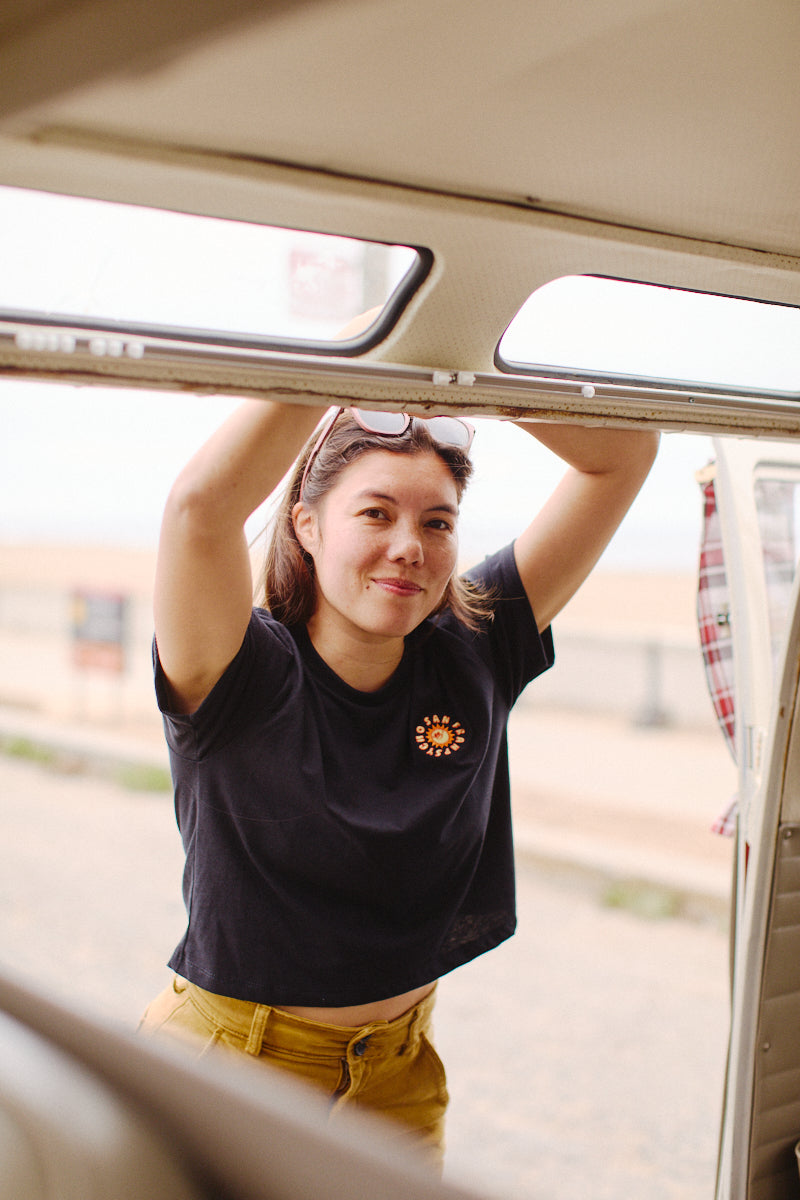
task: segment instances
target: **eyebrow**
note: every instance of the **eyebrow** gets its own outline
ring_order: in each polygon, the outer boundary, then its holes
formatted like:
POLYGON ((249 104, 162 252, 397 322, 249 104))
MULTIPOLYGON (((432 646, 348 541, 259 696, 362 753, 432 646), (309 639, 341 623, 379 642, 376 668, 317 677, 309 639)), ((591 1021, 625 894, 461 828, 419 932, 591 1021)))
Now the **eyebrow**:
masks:
MULTIPOLYGON (((355 499, 360 501, 369 499, 382 500, 394 504, 398 503, 397 499, 392 495, 368 489, 365 489, 356 495, 355 499)), ((441 503, 424 510, 425 513, 442 512, 454 517, 458 516, 458 508, 447 503, 441 503)))

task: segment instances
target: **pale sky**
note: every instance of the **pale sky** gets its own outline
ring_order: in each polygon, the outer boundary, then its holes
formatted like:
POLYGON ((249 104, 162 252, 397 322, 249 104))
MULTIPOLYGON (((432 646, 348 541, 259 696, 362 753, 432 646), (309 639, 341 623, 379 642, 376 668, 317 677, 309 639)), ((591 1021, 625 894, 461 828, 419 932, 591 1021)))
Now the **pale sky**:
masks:
MULTIPOLYGON (((78 388, 0 379, 0 541, 29 540, 155 546, 161 512, 170 483, 186 460, 238 401, 226 399, 87 387, 78 388)), ((464 558, 471 562, 513 538, 547 498, 563 469, 560 462, 519 429, 503 422, 481 420, 472 450, 477 473, 462 504, 461 541, 464 558)), ((710 438, 675 434, 663 436, 661 451, 647 483, 606 554, 603 565, 617 569, 695 569, 700 531, 701 500, 694 474, 711 456, 710 438)))

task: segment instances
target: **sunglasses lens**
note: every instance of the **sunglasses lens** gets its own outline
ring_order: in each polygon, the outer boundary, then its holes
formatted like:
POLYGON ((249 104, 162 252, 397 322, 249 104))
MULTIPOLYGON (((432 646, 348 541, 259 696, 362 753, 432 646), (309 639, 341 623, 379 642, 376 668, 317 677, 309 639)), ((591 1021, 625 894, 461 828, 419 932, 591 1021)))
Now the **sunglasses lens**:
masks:
POLYGON ((428 427, 433 438, 440 443, 460 447, 468 448, 472 439, 471 430, 466 424, 456 418, 445 416, 439 416, 427 419, 428 427))
POLYGON ((404 413, 395 412, 368 411, 359 409, 352 410, 355 418, 365 431, 383 435, 401 435, 408 426, 408 418, 404 413))
MULTIPOLYGON (((364 431, 385 436, 397 436, 403 434, 409 426, 411 418, 408 414, 397 412, 370 411, 352 408, 351 414, 364 431)), ((437 416, 430 418, 422 418, 433 439, 441 444, 454 446, 466 449, 470 447, 473 436, 472 426, 458 418, 447 416, 437 416)))

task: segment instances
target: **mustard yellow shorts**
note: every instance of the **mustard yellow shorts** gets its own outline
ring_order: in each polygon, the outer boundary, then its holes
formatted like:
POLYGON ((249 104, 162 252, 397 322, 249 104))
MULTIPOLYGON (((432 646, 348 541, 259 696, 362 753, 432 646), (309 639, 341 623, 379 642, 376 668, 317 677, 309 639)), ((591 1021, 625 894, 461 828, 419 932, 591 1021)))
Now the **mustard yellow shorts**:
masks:
POLYGON ((331 1115, 344 1105, 376 1112, 399 1124, 398 1135, 423 1150, 425 1159, 440 1171, 444 1153, 444 1122, 448 1099, 445 1070, 430 1040, 435 989, 419 1004, 393 1021, 379 1021, 360 1027, 343 1027, 304 1019, 271 1007, 212 994, 177 976, 171 985, 148 1006, 138 1030, 146 1036, 167 1035, 192 1043, 200 1057, 215 1046, 247 1054, 315 1084, 329 1096, 331 1115))

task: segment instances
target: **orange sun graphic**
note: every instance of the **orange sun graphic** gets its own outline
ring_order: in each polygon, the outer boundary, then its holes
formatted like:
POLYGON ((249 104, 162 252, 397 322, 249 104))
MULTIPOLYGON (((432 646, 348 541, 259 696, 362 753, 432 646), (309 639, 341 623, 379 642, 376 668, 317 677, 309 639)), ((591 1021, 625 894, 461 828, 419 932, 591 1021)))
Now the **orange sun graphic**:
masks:
POLYGON ((417 726, 415 732, 415 739, 419 749, 429 756, 436 757, 448 756, 458 751, 465 742, 465 731, 459 722, 446 715, 435 715, 423 717, 422 723, 417 726))

